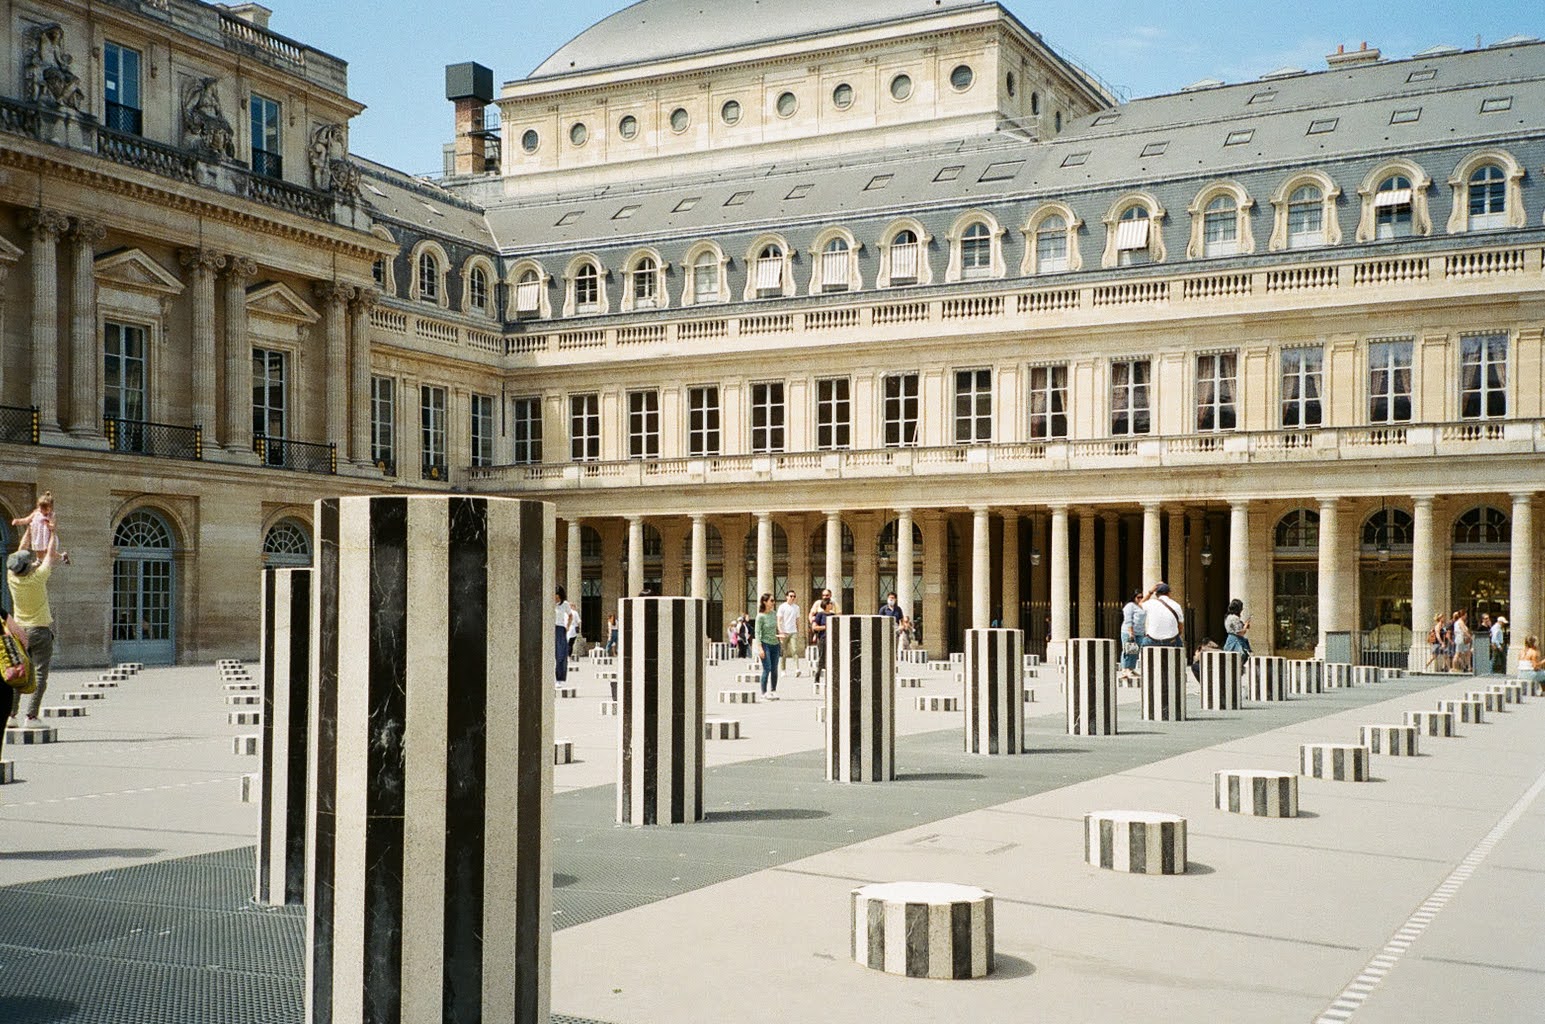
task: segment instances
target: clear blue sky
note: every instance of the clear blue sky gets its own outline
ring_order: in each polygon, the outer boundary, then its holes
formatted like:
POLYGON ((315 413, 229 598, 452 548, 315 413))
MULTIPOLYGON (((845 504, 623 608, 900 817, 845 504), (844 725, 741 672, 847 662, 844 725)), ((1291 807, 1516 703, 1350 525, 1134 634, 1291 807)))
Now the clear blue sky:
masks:
MULTIPOLYGON (((1354 47, 1365 40, 1391 57, 1404 57, 1438 43, 1469 47, 1518 34, 1545 36, 1545 5, 1538 0, 1497 0, 1492 3, 1411 1, 1399 7, 1332 0, 1194 2, 1040 0, 1003 0, 1005 6, 1061 53, 1077 61, 1131 97, 1172 91, 1204 77, 1240 82, 1285 65, 1317 70, 1339 43, 1354 47)), ((625 6, 630 0, 569 0, 551 3, 507 0, 263 0, 274 12, 270 28, 349 61, 350 94, 369 108, 352 123, 353 150, 413 174, 440 170, 440 147, 451 135, 452 110, 443 97, 443 65, 472 59, 494 69, 495 86, 526 75, 548 55, 592 23, 625 6)))

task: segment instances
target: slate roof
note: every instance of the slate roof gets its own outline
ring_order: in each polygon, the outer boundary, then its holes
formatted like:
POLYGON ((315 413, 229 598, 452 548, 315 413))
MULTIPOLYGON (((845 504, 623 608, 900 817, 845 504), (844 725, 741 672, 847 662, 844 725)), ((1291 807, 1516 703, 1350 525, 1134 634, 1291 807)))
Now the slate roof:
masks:
POLYGON ((492 251, 497 245, 481 207, 435 184, 355 155, 350 159, 361 171, 361 197, 370 206, 375 217, 411 228, 415 234, 456 239, 478 248, 492 251))

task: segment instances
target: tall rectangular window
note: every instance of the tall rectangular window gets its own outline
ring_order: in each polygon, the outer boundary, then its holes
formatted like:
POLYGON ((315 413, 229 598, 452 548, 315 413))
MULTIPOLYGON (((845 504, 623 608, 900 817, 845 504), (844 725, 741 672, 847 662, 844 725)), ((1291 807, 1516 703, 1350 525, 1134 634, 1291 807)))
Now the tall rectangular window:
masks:
POLYGON ((658 390, 628 391, 628 433, 629 459, 654 459, 660 456, 660 400, 658 390))
POLYGON ((1148 434, 1151 430, 1150 396, 1151 380, 1151 364, 1148 359, 1115 362, 1111 366, 1111 434, 1116 435, 1148 434))
POLYGON ((1463 335, 1461 339, 1460 410, 1463 419, 1484 419, 1501 418, 1507 416, 1507 369, 1509 336, 1505 333, 1463 335))
POLYGON ((817 448, 821 450, 847 449, 851 447, 851 411, 850 382, 847 377, 817 379, 817 448))
POLYGON ((443 387, 428 385, 420 385, 422 475, 428 479, 444 479, 447 461, 447 390, 443 387))
POLYGON ((542 401, 541 396, 524 396, 513 399, 512 407, 513 461, 517 464, 537 464, 543 460, 543 434, 542 401))
POLYGON ((249 99, 251 140, 251 169, 256 174, 273 178, 283 178, 280 137, 281 129, 281 104, 254 92, 249 99))
POLYGON ((883 442, 886 447, 907 447, 917 445, 919 434, 919 375, 915 373, 886 375, 883 384, 883 442))
POLYGON ((1218 431, 1234 429, 1237 423, 1236 404, 1237 380, 1237 352, 1198 355, 1196 377, 1196 426, 1198 431, 1218 431))
POLYGON ((1062 438, 1068 437, 1067 414, 1067 365, 1032 367, 1030 371, 1030 438, 1035 439, 1062 438))
POLYGON ((688 388, 688 455, 694 458, 714 457, 722 454, 720 394, 718 386, 697 386, 688 388))
POLYGON ((981 444, 990 443, 992 439, 992 374, 990 369, 956 370, 955 377, 955 444, 981 444))
POLYGON ((105 123, 109 129, 139 136, 143 129, 140 89, 141 83, 141 55, 139 51, 108 41, 103 48, 103 68, 105 123))
POLYGON ((1323 350, 1319 348, 1285 349, 1281 355, 1281 424, 1283 428, 1293 429, 1320 426, 1323 418, 1322 405, 1323 350))
POLYGON ((491 466, 493 462, 495 427, 495 399, 491 396, 472 394, 470 403, 471 453, 471 465, 477 467, 491 466))
POLYGON ((1369 394, 1369 422, 1374 424, 1410 421, 1412 414, 1412 364, 1413 344, 1410 339, 1369 342, 1368 350, 1369 370, 1368 384, 1369 394))
POLYGON ((751 452, 760 454, 781 452, 785 450, 785 415, 784 386, 783 382, 764 382, 751 384, 751 452))
POLYGON ((597 393, 570 395, 570 424, 571 460, 578 462, 600 460, 600 432, 599 399, 597 393))
POLYGON ((371 376, 371 460, 390 474, 395 474, 395 381, 392 377, 371 376))
POLYGON ((107 321, 104 325, 104 401, 103 414, 105 418, 133 422, 146 421, 146 332, 143 327, 107 321))
POLYGON ((253 411, 252 426, 254 435, 278 439, 287 437, 287 362, 285 353, 281 351, 253 348, 252 353, 253 393, 253 411))

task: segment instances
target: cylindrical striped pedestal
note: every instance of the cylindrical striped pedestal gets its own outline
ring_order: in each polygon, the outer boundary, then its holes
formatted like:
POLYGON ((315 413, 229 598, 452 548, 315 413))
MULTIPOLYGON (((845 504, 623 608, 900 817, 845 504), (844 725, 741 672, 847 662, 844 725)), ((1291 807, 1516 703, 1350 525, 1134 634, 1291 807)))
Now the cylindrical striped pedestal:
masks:
POLYGON ((1023 749, 1024 725, 1024 672, 1023 633, 1020 629, 969 629, 965 631, 964 694, 964 748, 967 753, 995 755, 1020 754, 1023 749))
POLYGON ((1118 645, 1116 640, 1093 638, 1072 638, 1067 641, 1065 670, 1066 726, 1068 735, 1113 735, 1117 734, 1116 685, 1118 645))
POLYGON ((327 498, 317 503, 310 747, 313 794, 307 841, 308 952, 305 1008, 307 1024, 427 1024, 474 1019, 542 1023, 549 1019, 552 877, 550 816, 553 770, 552 603, 554 517, 549 503, 461 496, 327 498))
POLYGON ((1186 818, 1162 812, 1115 810, 1087 813, 1085 817, 1085 861, 1094 866, 1132 873, 1151 874, 1181 874, 1186 872, 1186 818))
POLYGON ((1352 665, 1345 663, 1333 663, 1327 662, 1324 666, 1324 682, 1327 689, 1346 688, 1353 686, 1352 665))
POLYGON ((1249 659, 1247 666, 1249 685, 1249 699, 1258 702, 1281 701, 1287 699, 1287 688, 1288 662, 1286 658, 1270 656, 1256 656, 1249 659))
POLYGON ((706 604, 702 599, 675 597, 622 598, 618 606, 620 682, 617 820, 621 824, 644 825, 682 824, 702 820, 706 604))
POLYGON ((1418 731, 1414 726, 1402 725, 1376 724, 1360 726, 1360 741, 1374 754, 1382 754, 1390 756, 1418 756, 1418 731))
POLYGON ((1377 666, 1357 665, 1352 667, 1352 685, 1359 686, 1374 685, 1380 681, 1379 672, 1377 666))
POLYGON ((1254 816, 1289 818, 1298 816, 1298 777, 1296 773, 1268 770, 1245 769, 1241 770, 1222 770, 1215 772, 1215 805, 1220 810, 1254 816))
POLYGON ((1295 660, 1290 662, 1290 684, 1292 693, 1296 695, 1310 695, 1322 693, 1325 689, 1324 669, 1325 662, 1317 660, 1295 660))
POLYGON ((1503 697, 1506 704, 1517 704, 1522 702, 1523 698, 1522 685, 1517 683, 1495 683, 1488 686, 1488 691, 1499 694, 1503 697))
POLYGON ((1409 710, 1404 713, 1405 724, 1416 728, 1419 734, 1435 737, 1454 737, 1454 714, 1446 711, 1435 711, 1409 710))
POLYGON ((1186 692, 1187 670, 1184 651, 1181 647, 1148 646, 1141 649, 1139 661, 1141 688, 1141 718, 1147 721, 1183 721, 1186 717, 1186 692))
POLYGON ((1449 712, 1457 724, 1484 724, 1484 702, 1464 699, 1439 699, 1437 703, 1437 710, 1441 712, 1449 712))
POLYGON ((261 728, 259 829, 256 863, 255 902, 272 905, 298 904, 303 900, 305 889, 305 843, 308 790, 308 710, 310 695, 310 657, 312 570, 308 568, 264 569, 261 579, 260 677, 262 712, 250 723, 261 728))
POLYGON ((1201 707, 1205 710, 1238 710, 1241 703, 1241 692, 1245 661, 1243 654, 1236 651, 1211 650, 1201 652, 1201 707))
POLYGON ((710 740, 730 740, 739 739, 741 723, 738 719, 730 719, 714 717, 704 719, 704 738, 710 740))
POLYGON ((827 780, 845 782, 882 782, 895 780, 895 747, 894 622, 886 616, 839 616, 829 618, 826 638, 828 677, 825 731, 827 780))
POLYGON ((1368 781, 1370 748, 1360 745, 1327 743, 1301 744, 1300 751, 1300 775, 1336 781, 1368 781))
POLYGON ((852 955, 857 964, 900 976, 947 980, 981 978, 994 970, 993 894, 975 887, 937 882, 895 882, 870 884, 852 890, 850 900, 852 955))
POLYGON ((1502 713, 1506 711, 1505 702, 1502 694, 1490 691, 1466 691, 1463 696, 1465 700, 1480 703, 1486 712, 1493 713, 1502 713))

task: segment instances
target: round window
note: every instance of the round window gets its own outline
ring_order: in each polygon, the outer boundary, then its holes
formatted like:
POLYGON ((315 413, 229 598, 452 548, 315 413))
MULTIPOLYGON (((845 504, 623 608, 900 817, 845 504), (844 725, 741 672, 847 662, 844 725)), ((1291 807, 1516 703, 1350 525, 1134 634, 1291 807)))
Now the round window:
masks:
POLYGON ((798 107, 797 97, 791 92, 784 92, 776 99, 776 110, 779 116, 787 118, 793 115, 798 107))
POLYGON ((588 138, 588 130, 586 126, 583 122, 577 122, 572 125, 569 135, 573 146, 580 146, 584 145, 588 138))
POLYGON ((632 115, 626 115, 619 120, 618 128, 618 132, 621 137, 626 140, 634 139, 638 133, 638 122, 636 117, 632 115))
POLYGON ((724 123, 728 125, 736 125, 741 118, 741 105, 736 100, 729 100, 724 103, 721 108, 721 117, 724 123))
POLYGON ((833 103, 839 109, 847 109, 853 104, 854 92, 852 86, 847 83, 841 83, 835 87, 832 96, 833 103))
POLYGON ((1008 96, 1013 97, 1016 95, 1017 80, 1014 72, 1008 72, 1006 78, 1006 89, 1008 96))
POLYGON ((534 153, 538 148, 540 140, 537 131, 533 129, 528 129, 523 134, 521 138, 521 143, 523 150, 527 153, 534 153))
POLYGON ((690 117, 685 108, 679 107, 673 110, 670 115, 670 124, 673 131, 678 133, 683 132, 687 129, 690 123, 690 117))
POLYGON ((950 78, 951 87, 958 91, 964 91, 970 88, 974 80, 974 72, 970 66, 963 64, 955 67, 951 73, 950 78))
POLYGON ((893 98, 898 101, 903 101, 909 98, 912 92, 912 81, 907 74, 898 74, 891 80, 890 91, 893 98))

